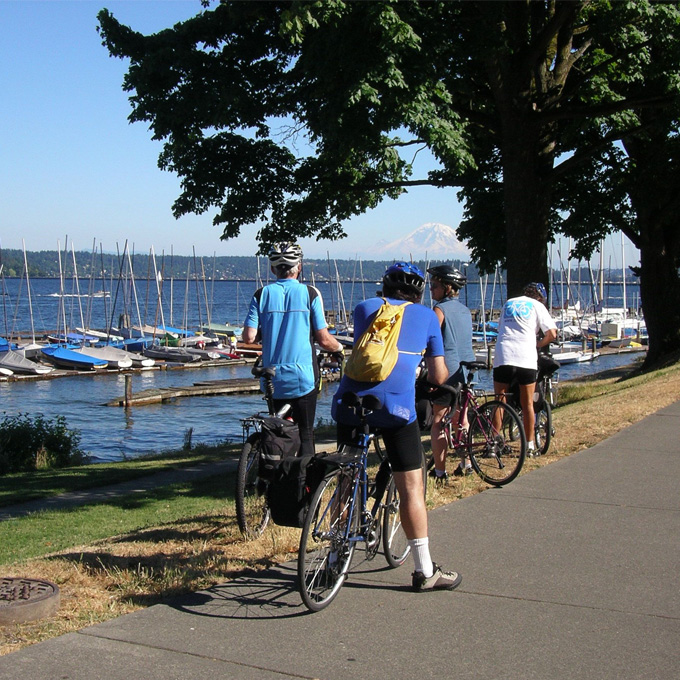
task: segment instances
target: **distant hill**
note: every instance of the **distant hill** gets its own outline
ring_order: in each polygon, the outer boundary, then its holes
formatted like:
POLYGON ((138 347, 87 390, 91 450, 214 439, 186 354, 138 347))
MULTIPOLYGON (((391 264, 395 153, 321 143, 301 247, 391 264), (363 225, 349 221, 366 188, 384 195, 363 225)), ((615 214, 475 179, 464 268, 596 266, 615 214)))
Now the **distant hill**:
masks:
MULTIPOLYGON (((440 246, 443 238, 445 243, 449 243, 450 235, 445 225, 434 225, 445 229, 431 229, 426 233, 419 231, 429 225, 424 225, 405 238, 391 243, 401 244, 403 255, 395 255, 383 260, 331 259, 304 259, 303 275, 306 280, 328 281, 336 279, 336 266, 339 279, 343 281, 361 280, 376 282, 380 280, 386 268, 396 259, 410 260, 409 243, 429 235, 431 239, 426 250, 421 244, 422 257, 418 258, 413 251, 414 261, 424 272, 431 262, 449 262, 459 269, 467 271, 468 279, 474 282, 478 277, 476 267, 462 258, 448 257, 441 253, 440 246), (423 260, 427 249, 428 261, 423 260)), ((267 258, 260 256, 258 269, 258 257, 226 256, 206 258, 187 256, 156 256, 156 268, 164 280, 194 278, 213 280, 246 280, 271 279, 267 258)), ((75 253, 79 279, 102 278, 117 280, 121 270, 127 275, 128 266, 126 261, 122 267, 118 255, 107 253, 94 255, 90 252, 81 251, 75 253)), ((29 278, 59 278, 59 253, 55 251, 31 251, 26 253, 29 278)), ((23 251, 15 249, 3 249, 0 253, 1 277, 14 278, 25 276, 23 251)), ((132 258, 133 270, 136 279, 144 280, 155 276, 153 261, 147 254, 135 254, 132 258)), ((72 255, 61 252, 61 257, 65 278, 73 279, 72 255)), ((622 281, 621 269, 606 271, 607 281, 622 281)), ((638 279, 628 270, 626 279, 635 283, 638 279)), ((583 267, 582 280, 589 280, 589 271, 583 267)), ((578 274, 572 273, 574 280, 578 274)))
MULTIPOLYGON (((213 280, 254 280, 271 278, 267 257, 225 256, 206 258, 187 256, 156 256, 155 271, 153 260, 148 254, 136 254, 131 257, 135 279, 153 279, 157 271, 164 280, 194 278, 213 280)), ((395 259, 359 261, 355 259, 305 259, 303 263, 303 274, 306 280, 336 280, 336 274, 342 281, 355 280, 376 281, 380 280, 386 268, 395 259)), ((92 255, 89 251, 75 252, 78 277, 82 279, 96 278, 117 279, 121 270, 125 276, 128 272, 128 262, 122 262, 117 255, 108 253, 92 255)), ((55 251, 26 251, 29 278, 59 278, 59 252, 55 251)), ((24 259, 22 250, 3 249, 0 258, 3 276, 11 278, 24 276, 24 259)), ((72 256, 68 252, 68 257, 61 253, 64 278, 73 278, 72 256)), ((429 264, 422 259, 414 261, 424 271, 429 264)), ((474 267, 469 267, 469 274, 477 273, 474 267)), ((460 261, 454 261, 455 266, 462 266, 460 261)))

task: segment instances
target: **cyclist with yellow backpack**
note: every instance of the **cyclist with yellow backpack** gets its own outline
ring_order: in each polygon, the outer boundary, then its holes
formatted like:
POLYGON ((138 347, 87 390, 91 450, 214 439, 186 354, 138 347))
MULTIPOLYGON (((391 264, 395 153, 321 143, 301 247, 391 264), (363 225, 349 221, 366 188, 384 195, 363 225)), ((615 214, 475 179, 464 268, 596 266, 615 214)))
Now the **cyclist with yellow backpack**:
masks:
POLYGON ((354 429, 359 423, 353 410, 341 403, 343 395, 350 392, 362 396, 370 394, 378 398, 382 406, 366 417, 369 425, 380 430, 400 498, 401 522, 414 558, 415 570, 412 575, 412 587, 415 592, 456 588, 462 580, 458 573, 444 570, 432 561, 429 549, 428 527, 423 484, 423 454, 415 406, 415 385, 416 371, 423 356, 427 365, 429 382, 441 385, 448 377, 440 325, 436 315, 432 310, 420 304, 425 286, 424 275, 416 265, 397 261, 387 269, 383 277, 383 297, 370 298, 358 304, 354 311, 354 348, 333 401, 332 414, 337 423, 338 444, 354 444, 354 429))

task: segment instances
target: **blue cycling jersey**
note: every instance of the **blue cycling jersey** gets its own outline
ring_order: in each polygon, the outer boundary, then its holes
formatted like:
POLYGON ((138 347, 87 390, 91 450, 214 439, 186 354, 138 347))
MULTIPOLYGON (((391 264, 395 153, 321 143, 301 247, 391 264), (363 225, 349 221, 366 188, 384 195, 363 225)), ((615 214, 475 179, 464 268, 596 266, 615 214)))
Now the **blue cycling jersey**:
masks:
POLYGON ((317 387, 316 357, 313 342, 313 332, 326 327, 321 294, 311 295, 307 286, 294 279, 280 279, 262 288, 260 295, 256 294, 251 301, 245 326, 261 330, 262 344, 262 366, 276 368, 276 374, 273 381, 275 399, 291 399, 306 395, 317 387))
MULTIPOLYGON (((358 421, 352 412, 341 405, 340 399, 345 392, 350 391, 359 395, 372 394, 378 398, 383 405, 381 409, 369 415, 368 420, 369 425, 382 428, 397 427, 413 422, 416 418, 415 399, 415 384, 416 372, 422 356, 431 357, 444 355, 442 336, 437 316, 431 309, 419 304, 412 304, 405 307, 400 335, 397 344, 399 355, 397 363, 391 373, 384 381, 377 383, 369 383, 356 381, 344 375, 333 399, 332 416, 336 421, 350 425, 357 425, 358 421)), ((362 302, 354 309, 354 336, 356 341, 368 326, 382 304, 382 298, 375 297, 362 302)), ((391 304, 404 304, 403 300, 387 298, 391 304)))

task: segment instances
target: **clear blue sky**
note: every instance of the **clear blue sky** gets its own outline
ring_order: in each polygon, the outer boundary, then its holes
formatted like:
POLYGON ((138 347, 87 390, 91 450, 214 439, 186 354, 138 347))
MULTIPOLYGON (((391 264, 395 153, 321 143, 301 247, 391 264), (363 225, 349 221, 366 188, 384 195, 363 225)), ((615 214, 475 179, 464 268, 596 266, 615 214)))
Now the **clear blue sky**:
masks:
MULTIPOLYGON (((91 250, 94 241, 106 251, 113 251, 127 239, 137 252, 147 252, 152 245, 157 252, 205 255, 254 255, 256 226, 245 228, 239 238, 226 242, 219 241, 220 228, 212 226, 212 212, 174 220, 170 208, 180 189, 177 177, 156 167, 161 143, 152 141, 144 123, 128 124, 130 105, 121 85, 128 62, 109 57, 96 31, 98 11, 106 6, 119 21, 143 33, 152 33, 193 16, 202 9, 198 0, 0 0, 0 89, 2 100, 0 107, 0 245, 5 248, 21 248, 23 239, 28 250, 55 249, 58 241, 63 249, 66 235, 78 250, 91 250)), ((395 240, 408 234, 424 223, 439 222, 456 228, 462 213, 453 189, 422 188, 415 189, 396 201, 385 201, 380 207, 344 225, 349 238, 337 243, 303 241, 304 253, 313 257, 337 256, 382 259, 371 247, 381 240, 395 240)), ((614 268, 621 262, 618 236, 605 251, 614 268)), ((638 263, 637 251, 630 246, 626 250, 626 264, 638 263)))

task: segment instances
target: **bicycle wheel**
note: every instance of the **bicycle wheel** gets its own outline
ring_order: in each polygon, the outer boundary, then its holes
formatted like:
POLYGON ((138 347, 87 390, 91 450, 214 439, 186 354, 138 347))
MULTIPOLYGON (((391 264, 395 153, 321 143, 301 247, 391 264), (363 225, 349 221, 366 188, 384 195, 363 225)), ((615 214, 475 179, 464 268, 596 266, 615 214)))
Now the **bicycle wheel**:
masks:
POLYGON ((270 518, 270 514, 266 499, 266 482, 258 477, 261 446, 261 433, 254 433, 247 440, 243 447, 237 468, 236 499, 236 515, 239 528, 245 538, 254 539, 261 535, 264 531, 270 518))
POLYGON ((470 419, 468 437, 468 452, 473 468, 484 481, 495 486, 501 486, 510 482, 519 474, 526 456, 526 437, 519 417, 515 410, 505 403, 498 401, 490 401, 476 408, 470 419))
POLYGON ((389 566, 395 568, 401 566, 409 555, 410 548, 400 520, 400 501, 394 480, 392 477, 387 488, 383 512, 383 548, 385 557, 389 566))
POLYGON ((536 420, 535 427, 535 436, 536 454, 541 455, 546 454, 550 446, 552 435, 552 409, 546 400, 541 409, 535 411, 535 416, 536 420))
POLYGON ((312 611, 320 611, 330 604, 337 595, 345 580, 350 566, 356 543, 352 538, 357 532, 357 520, 354 503, 352 502, 354 487, 352 476, 339 469, 324 480, 317 489, 312 499, 303 526, 298 555, 297 571, 299 592, 306 607, 312 611), (347 526, 348 520, 353 525, 348 532, 347 526))

